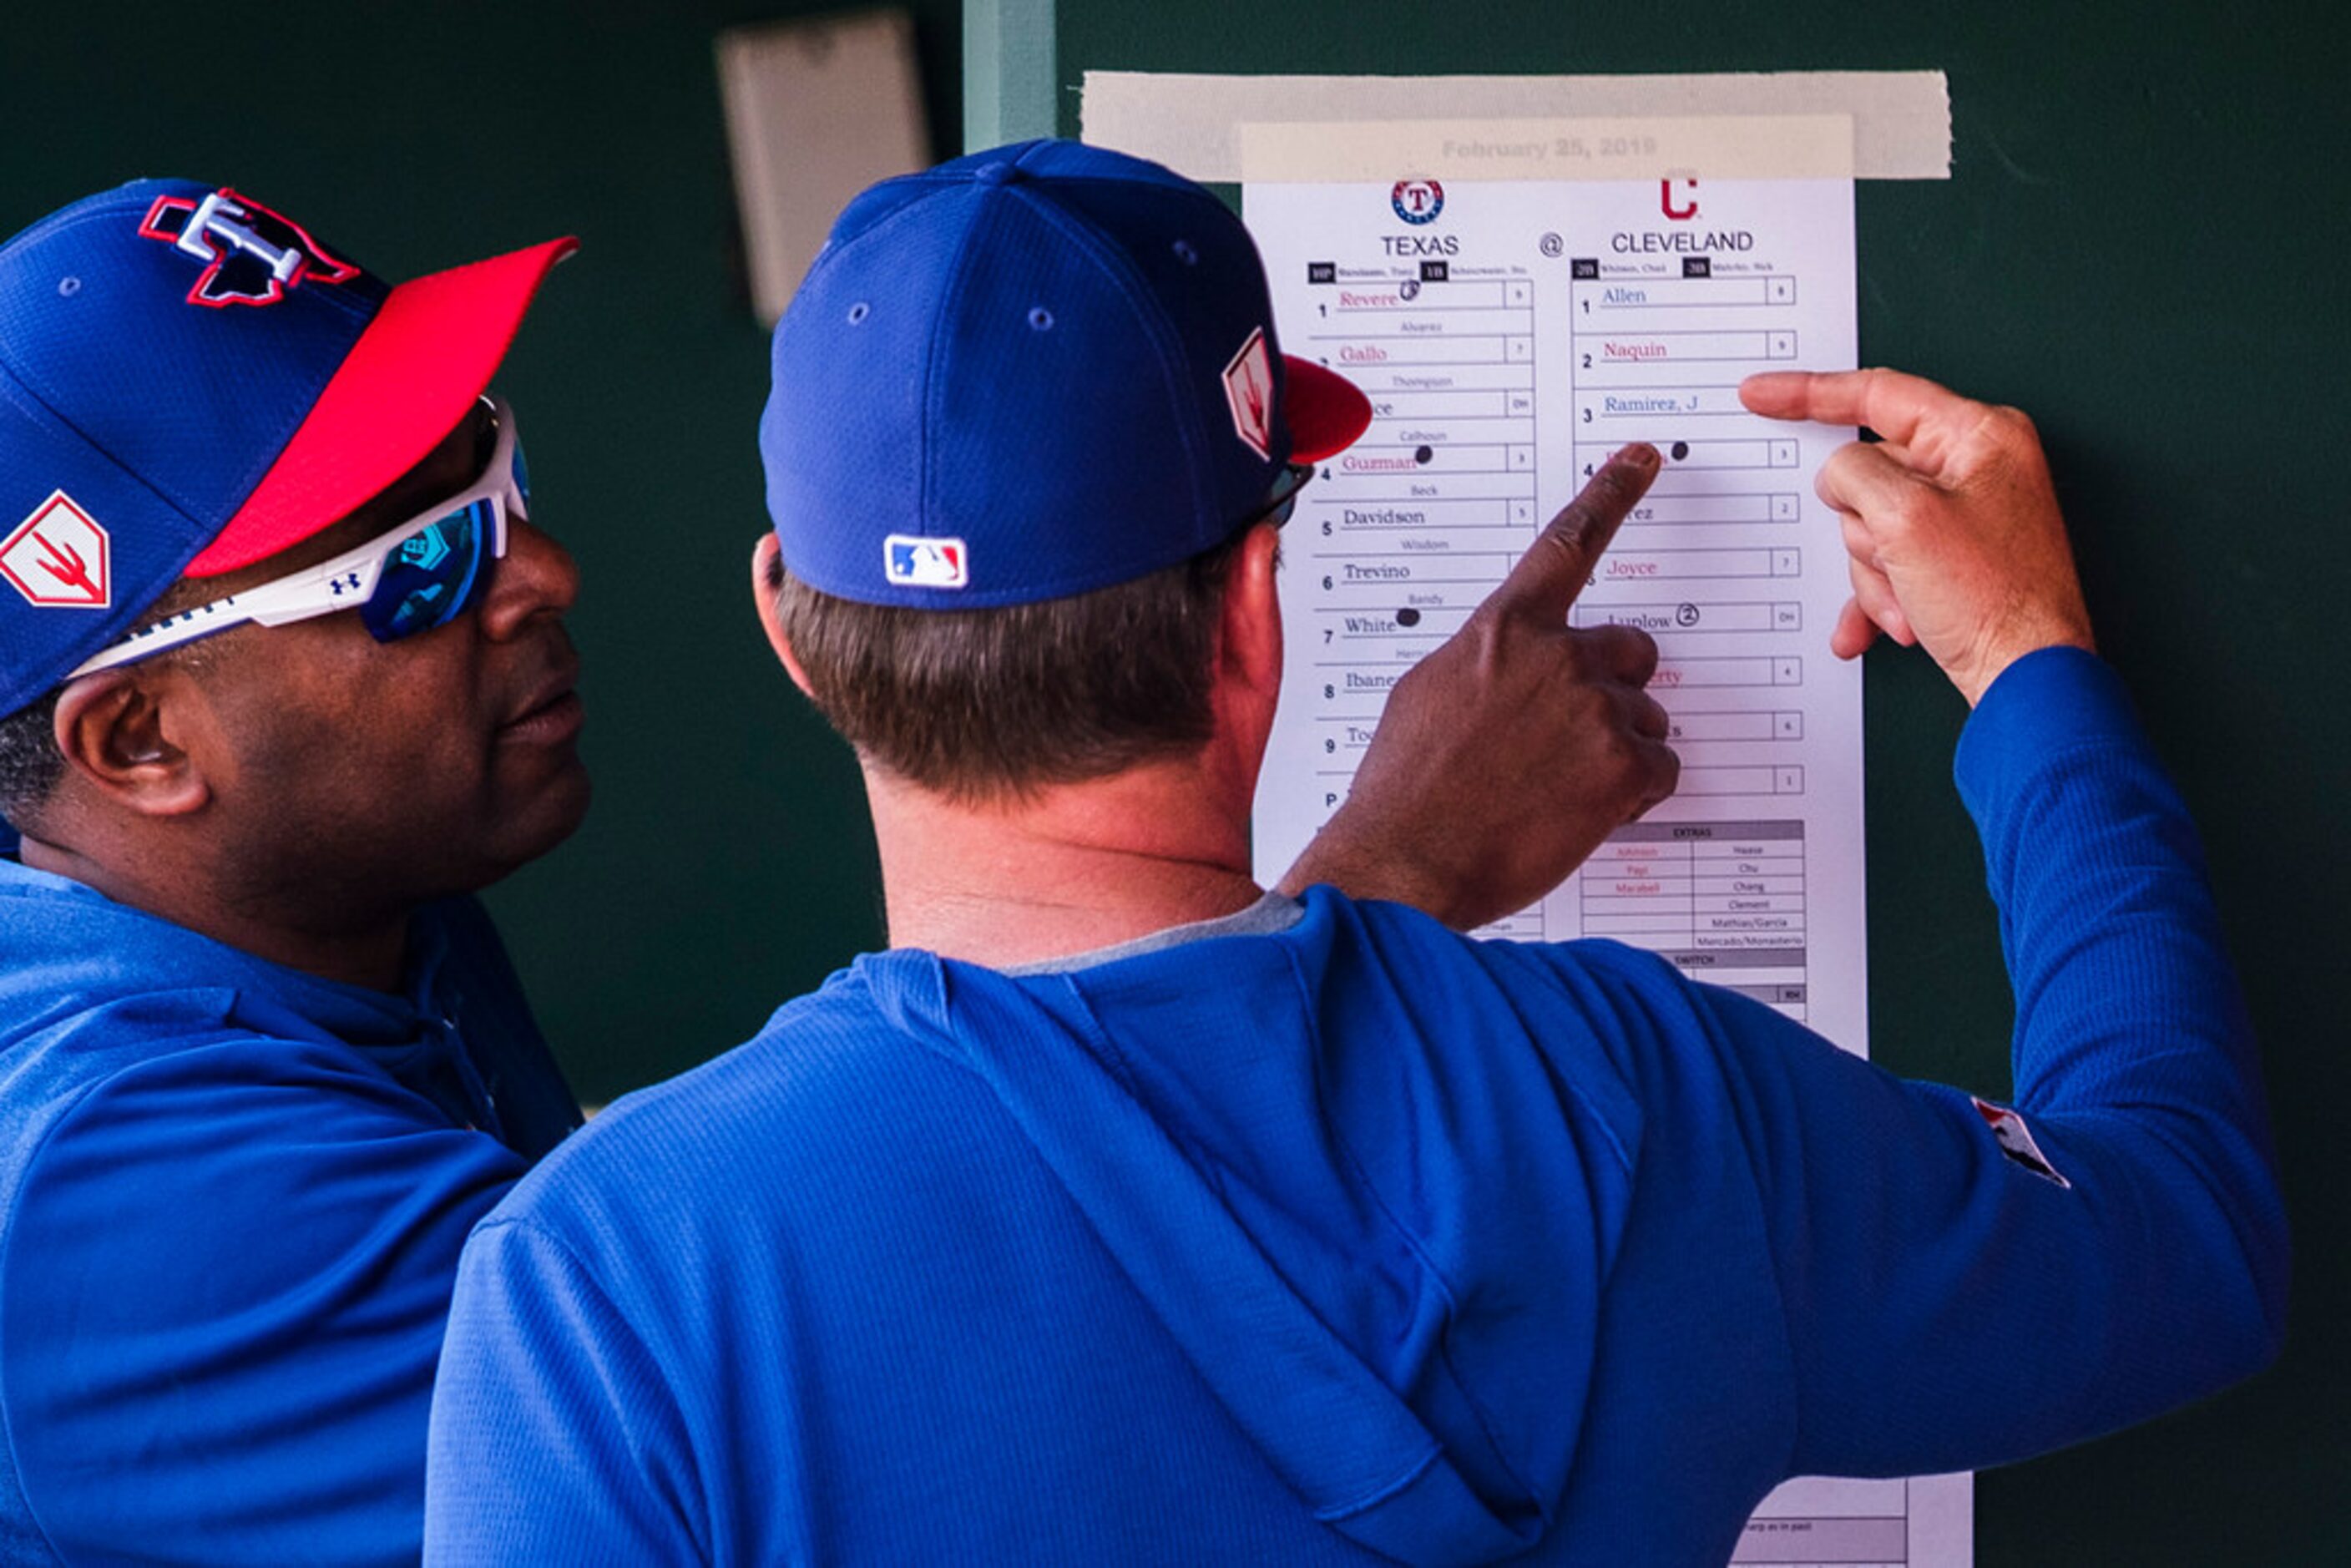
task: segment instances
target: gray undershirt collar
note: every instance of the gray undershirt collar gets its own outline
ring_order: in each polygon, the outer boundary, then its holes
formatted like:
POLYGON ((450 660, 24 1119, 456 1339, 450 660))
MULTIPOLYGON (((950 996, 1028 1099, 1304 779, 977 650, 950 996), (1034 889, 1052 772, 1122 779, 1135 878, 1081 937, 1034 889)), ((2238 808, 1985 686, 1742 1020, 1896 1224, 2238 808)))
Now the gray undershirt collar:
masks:
POLYGON ((1123 943, 1066 956, 1003 967, 999 972, 1015 977, 1075 972, 1197 941, 1228 936, 1273 935, 1289 930, 1303 916, 1302 904, 1279 892, 1269 891, 1251 905, 1226 916, 1174 926, 1123 943))

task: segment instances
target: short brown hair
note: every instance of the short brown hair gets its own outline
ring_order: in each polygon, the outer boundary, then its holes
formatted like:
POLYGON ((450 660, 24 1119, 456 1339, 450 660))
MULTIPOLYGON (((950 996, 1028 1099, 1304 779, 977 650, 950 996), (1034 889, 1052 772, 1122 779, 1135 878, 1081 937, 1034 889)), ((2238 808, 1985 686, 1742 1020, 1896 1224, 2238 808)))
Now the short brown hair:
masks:
POLYGON ((966 802, 1027 794, 1045 786, 1102 778, 1144 761, 1196 751, 1212 733, 1212 662, 1226 580, 1239 543, 1238 538, 1133 581, 1061 599, 997 609, 931 611, 865 604, 828 595, 797 580, 778 560, 771 572, 782 630, 825 717, 867 760, 920 787, 966 802))

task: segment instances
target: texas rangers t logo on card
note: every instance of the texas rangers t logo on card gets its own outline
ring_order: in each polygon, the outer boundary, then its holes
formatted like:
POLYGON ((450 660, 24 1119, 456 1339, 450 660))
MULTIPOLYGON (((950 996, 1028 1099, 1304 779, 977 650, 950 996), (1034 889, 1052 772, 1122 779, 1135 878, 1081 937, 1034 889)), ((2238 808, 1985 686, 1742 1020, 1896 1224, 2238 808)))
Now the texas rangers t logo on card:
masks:
POLYGON ((225 187, 197 201, 175 197, 158 198, 139 227, 141 235, 164 242, 205 266, 188 297, 189 303, 217 308, 236 304, 264 306, 275 303, 306 280, 338 285, 358 276, 360 268, 329 256, 300 225, 225 187))
POLYGON ((1273 396, 1271 367, 1263 328, 1254 329, 1223 371, 1223 381, 1238 437, 1261 457, 1270 457, 1272 435, 1271 408, 1273 396))
POLYGON ((61 491, 55 492, 0 545, 0 573, 30 603, 40 608, 108 609, 110 605, 110 540, 106 529, 61 491))
POLYGON ((885 579, 893 585, 961 590, 968 585, 968 557, 963 539, 952 538, 935 538, 893 534, 884 538, 885 579))

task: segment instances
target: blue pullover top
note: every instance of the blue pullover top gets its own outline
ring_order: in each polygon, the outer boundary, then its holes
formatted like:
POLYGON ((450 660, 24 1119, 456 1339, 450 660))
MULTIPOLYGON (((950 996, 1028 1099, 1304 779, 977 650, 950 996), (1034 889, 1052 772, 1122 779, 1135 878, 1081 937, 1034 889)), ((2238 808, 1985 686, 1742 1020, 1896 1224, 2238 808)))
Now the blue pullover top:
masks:
POLYGON ((578 1108, 538 1032, 487 916, 469 899, 430 907, 415 918, 406 993, 383 994, 286 969, 22 864, 0 862, 0 1563, 413 1563, 420 1550, 426 1409, 458 1254, 466 1233, 528 1166, 578 1124, 578 1108))
POLYGON ((1619 945, 1477 943, 1406 909, 1312 890, 1286 930, 1206 937, 1051 974, 1008 975, 907 949, 863 957, 729 1056, 615 1106, 521 1182, 466 1246, 433 1415, 425 1550, 428 1563, 1557 1563, 1721 1564, 1766 1490, 1797 1473, 1894 1476, 2008 1461, 2138 1420, 2261 1366, 2279 1343, 2286 1250, 2254 1055, 2188 821, 2102 664, 2052 651, 2007 672, 1967 727, 1958 777, 1980 829, 2016 995, 2015 1116, 1871 1067, 1776 1013, 1619 945))

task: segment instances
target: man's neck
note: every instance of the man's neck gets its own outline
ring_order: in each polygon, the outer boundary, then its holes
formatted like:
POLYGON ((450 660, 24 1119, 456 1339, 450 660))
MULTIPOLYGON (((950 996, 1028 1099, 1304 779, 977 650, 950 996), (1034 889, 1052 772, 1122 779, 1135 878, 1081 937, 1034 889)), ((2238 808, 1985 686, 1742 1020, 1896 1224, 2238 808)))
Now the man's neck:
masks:
POLYGON ((1188 762, 1136 767, 1107 779, 1052 788, 1022 800, 961 805, 868 770, 868 787, 880 847, 892 944, 998 967, 1063 957, 1245 909, 1261 895, 1249 873, 1245 817, 1188 762))
POLYGON ((307 924, 247 909, 199 879, 141 875, 26 833, 19 855, 24 865, 80 883, 113 900, 283 967, 343 983, 390 992, 402 988, 407 953, 408 920, 406 913, 307 924))

